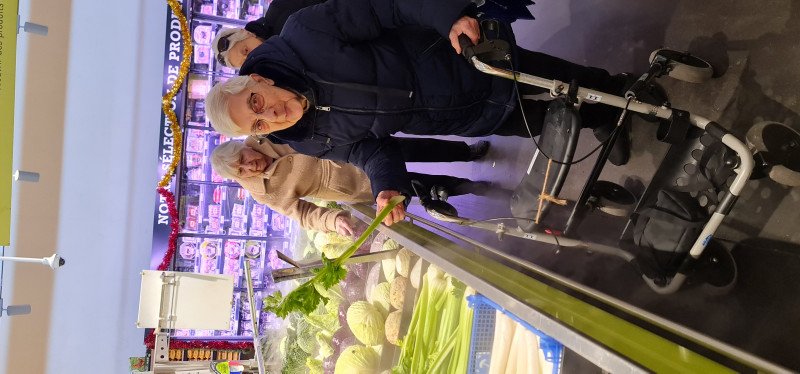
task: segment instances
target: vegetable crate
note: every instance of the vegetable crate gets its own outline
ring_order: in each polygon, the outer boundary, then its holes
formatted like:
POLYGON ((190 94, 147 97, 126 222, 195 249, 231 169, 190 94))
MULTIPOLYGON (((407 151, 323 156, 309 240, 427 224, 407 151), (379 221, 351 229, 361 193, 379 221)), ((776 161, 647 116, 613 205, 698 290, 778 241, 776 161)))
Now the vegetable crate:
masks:
POLYGON ((553 374, 558 374, 560 370, 560 362, 562 355, 563 345, 554 339, 546 335, 512 313, 506 310, 484 296, 475 294, 467 297, 469 307, 474 308, 474 315, 469 355, 468 374, 488 374, 490 365, 495 325, 496 310, 501 312, 533 333, 539 338, 540 348, 544 353, 545 359, 553 364, 553 374))

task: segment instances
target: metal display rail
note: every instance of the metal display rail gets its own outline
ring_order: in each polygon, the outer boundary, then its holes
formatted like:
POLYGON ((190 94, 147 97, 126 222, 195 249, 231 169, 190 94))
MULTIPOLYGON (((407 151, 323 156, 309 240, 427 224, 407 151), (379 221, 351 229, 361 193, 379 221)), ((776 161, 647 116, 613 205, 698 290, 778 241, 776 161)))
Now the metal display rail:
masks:
MULTIPOLYGON (((512 313, 602 369, 614 373, 637 373, 656 372, 660 373, 791 372, 786 369, 590 288, 547 270, 530 262, 464 236, 441 225, 407 213, 414 223, 423 224, 457 239, 468 246, 461 245, 413 223, 401 222, 390 227, 380 225, 379 230, 419 256, 450 274, 512 313), (592 299, 593 304, 601 303, 605 308, 600 308, 559 289, 518 271, 514 267, 521 268, 541 276, 571 291, 592 299), (671 339, 646 329, 640 325, 649 325, 667 332, 671 339), (625 319, 606 311, 608 307, 630 317, 625 319), (686 340, 684 345, 674 340, 686 340), (632 318, 642 323, 630 322, 632 318), (491 257, 499 257, 503 263, 491 257)), ((350 210, 359 219, 369 221, 375 217, 375 209, 362 205, 353 205, 350 210)))

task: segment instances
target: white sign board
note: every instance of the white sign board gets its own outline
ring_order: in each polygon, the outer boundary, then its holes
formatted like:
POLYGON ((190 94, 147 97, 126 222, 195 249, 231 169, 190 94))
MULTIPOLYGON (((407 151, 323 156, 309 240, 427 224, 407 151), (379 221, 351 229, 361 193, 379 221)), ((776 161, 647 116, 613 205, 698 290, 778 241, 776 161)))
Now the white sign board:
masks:
POLYGON ((142 272, 142 277, 139 308, 137 327, 142 328, 195 329, 206 329, 225 330, 229 329, 233 295, 234 276, 227 274, 204 274, 164 271, 147 270, 142 272), (159 327, 159 320, 162 316, 164 320, 159 327))

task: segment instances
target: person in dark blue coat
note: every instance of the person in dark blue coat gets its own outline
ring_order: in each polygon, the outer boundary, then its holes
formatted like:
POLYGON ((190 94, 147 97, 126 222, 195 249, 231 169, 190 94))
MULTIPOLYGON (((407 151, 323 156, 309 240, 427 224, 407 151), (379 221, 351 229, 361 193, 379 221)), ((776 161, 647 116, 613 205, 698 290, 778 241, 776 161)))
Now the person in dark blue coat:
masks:
MULTIPOLYGON (((216 131, 229 136, 268 135, 272 142, 288 144, 298 152, 322 158, 353 163, 369 175, 379 210, 394 196, 411 193, 402 187, 408 185, 403 157, 392 135, 397 132, 422 135, 456 135, 474 137, 494 134, 528 136, 519 122, 507 120, 519 113, 512 81, 480 73, 461 57, 457 38, 461 33, 477 44, 479 37, 478 21, 468 15, 475 7, 467 0, 330 0, 325 3, 301 10, 288 19, 280 36, 271 37, 249 54, 240 71, 240 76, 213 87, 206 100, 207 113, 216 131)), ((625 83, 625 77, 612 77, 605 70, 580 66, 546 55, 514 48, 511 55, 521 70, 559 80, 577 79, 582 86, 610 92, 620 91, 625 83)), ((595 127, 613 124, 616 111, 586 104, 584 124, 595 127)), ((533 111, 532 135, 539 132, 547 103, 531 102, 525 112, 533 111)), ((390 224, 405 218, 402 205, 383 222, 390 224)), ((514 45, 513 35, 508 27, 504 35, 514 45)))
POLYGON ((280 33, 288 17, 303 8, 321 3, 326 0, 273 0, 263 17, 247 23, 243 29, 237 28, 223 29, 218 32, 212 44, 212 48, 218 62, 224 66, 231 68, 239 69, 250 51, 272 36, 280 33))

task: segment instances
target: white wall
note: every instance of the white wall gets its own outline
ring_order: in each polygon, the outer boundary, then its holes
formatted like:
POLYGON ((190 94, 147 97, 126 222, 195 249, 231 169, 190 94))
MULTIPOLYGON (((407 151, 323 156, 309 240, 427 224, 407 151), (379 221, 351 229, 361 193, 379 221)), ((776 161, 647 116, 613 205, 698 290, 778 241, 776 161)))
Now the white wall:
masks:
POLYGON ((140 271, 148 268, 151 248, 153 209, 157 181, 156 162, 159 128, 165 25, 167 3, 162 0, 125 1, 73 0, 67 88, 58 252, 69 262, 56 276, 46 372, 55 374, 69 372, 120 373, 127 371, 128 357, 144 355, 143 331, 136 329, 140 271))

